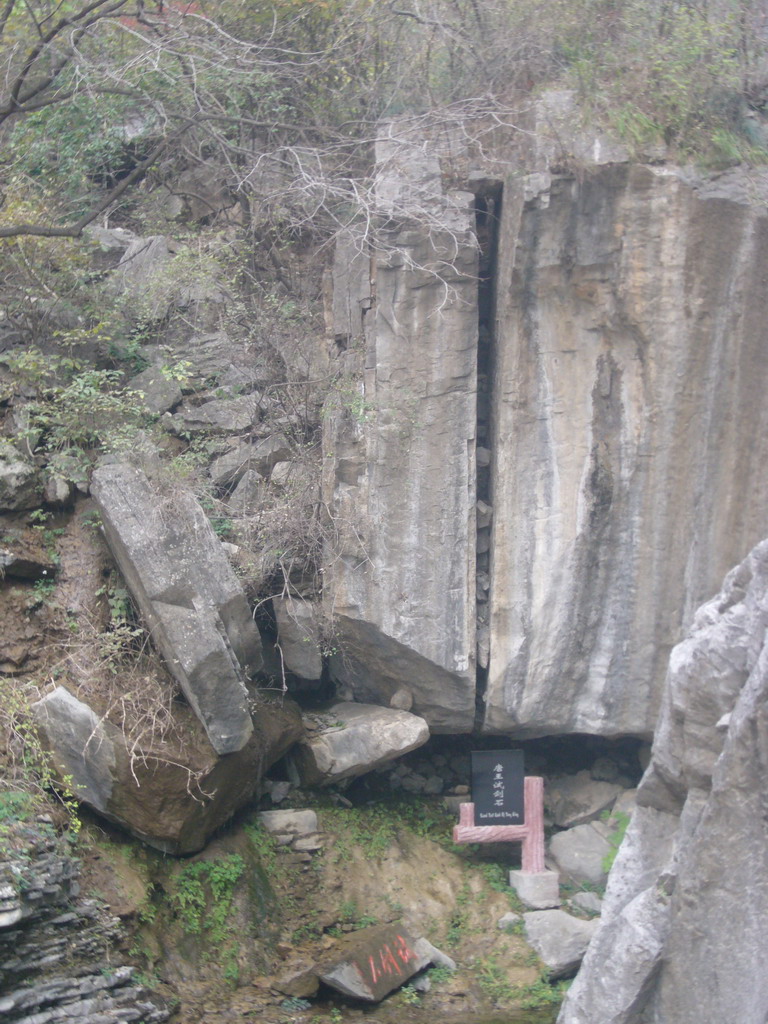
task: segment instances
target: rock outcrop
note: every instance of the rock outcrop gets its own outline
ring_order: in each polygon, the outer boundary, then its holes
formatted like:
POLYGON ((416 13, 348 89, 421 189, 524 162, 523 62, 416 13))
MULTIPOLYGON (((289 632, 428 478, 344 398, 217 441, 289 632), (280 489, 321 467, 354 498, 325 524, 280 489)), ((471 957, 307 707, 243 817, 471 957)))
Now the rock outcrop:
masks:
POLYGON ((190 854, 202 849, 210 835, 256 794, 263 773, 303 735, 299 711, 291 701, 260 697, 249 740, 240 750, 224 756, 217 755, 189 709, 175 709, 175 728, 165 737, 154 735, 143 743, 135 743, 118 728, 60 686, 32 707, 42 742, 52 754, 55 766, 78 800, 156 849, 175 855, 190 854))
POLYGON ((15 447, 5 440, 0 440, 0 511, 14 511, 33 508, 41 503, 43 496, 43 486, 39 469, 15 447))
POLYGON ((529 737, 569 733, 650 736, 658 711, 669 652, 728 569, 768 531, 768 477, 761 471, 768 455, 768 364, 763 356, 768 297, 761 275, 768 255, 768 221, 758 197, 768 191, 766 174, 734 171, 712 180, 664 163, 630 163, 626 152, 603 137, 574 137, 578 114, 568 93, 551 93, 532 106, 530 143, 501 129, 473 148, 471 123, 460 143, 455 131, 414 139, 408 122, 391 124, 379 149, 378 203, 387 225, 378 248, 342 243, 337 254, 333 314, 336 355, 348 381, 327 421, 325 498, 341 538, 341 553, 327 566, 325 598, 344 655, 332 660, 332 674, 358 699, 387 704, 398 686, 407 686, 433 732, 472 731, 477 664, 480 718, 485 732, 529 737), (444 192, 441 178, 475 192, 444 192))
POLYGON ((763 968, 768 951, 764 922, 768 913, 768 832, 764 810, 768 794, 765 768, 768 758, 768 546, 765 540, 727 577, 718 596, 698 610, 688 637, 673 650, 651 762, 638 791, 638 806, 609 878, 600 928, 561 1010, 559 1024, 723 1024, 764 1024, 768 1010, 768 981, 763 968))
POLYGON ((369 259, 366 240, 352 239, 337 252, 333 336, 349 375, 347 387, 334 398, 326 418, 326 449, 335 455, 327 464, 324 494, 339 536, 340 551, 327 567, 327 612, 333 616, 341 655, 331 660, 332 674, 356 699, 386 705, 403 684, 413 692, 413 712, 425 718, 433 732, 465 732, 474 718, 475 646, 475 579, 474 512, 477 343, 477 258, 472 194, 443 192, 438 158, 423 159, 421 138, 413 137, 380 145, 378 192, 381 211, 392 215, 382 251, 369 259))
POLYGON ((246 745, 253 731, 245 679, 261 667, 261 643, 245 595, 202 508, 191 494, 180 489, 162 496, 142 471, 125 462, 103 464, 94 472, 91 489, 100 509, 109 546, 151 632, 152 637, 205 729, 211 744, 220 755, 240 750, 246 745))
POLYGON ((568 175, 507 185, 499 237, 493 492, 494 507, 491 584, 492 632, 485 726, 488 732, 650 734, 657 714, 668 653, 700 603, 714 593, 726 571, 768 531, 768 483, 761 469, 766 456, 768 366, 762 356, 768 298, 758 279, 768 254, 768 220, 737 191, 693 182, 679 168, 624 164, 595 167, 581 180, 568 175))
POLYGON ((80 1024, 160 1024, 170 1016, 170 1010, 154 999, 137 979, 135 968, 120 964, 116 948, 121 932, 120 922, 91 899, 79 897, 77 863, 63 853, 49 826, 38 823, 4 823, 4 835, 9 841, 0 852, 0 1015, 6 1024, 62 1024, 76 1020, 80 1024))

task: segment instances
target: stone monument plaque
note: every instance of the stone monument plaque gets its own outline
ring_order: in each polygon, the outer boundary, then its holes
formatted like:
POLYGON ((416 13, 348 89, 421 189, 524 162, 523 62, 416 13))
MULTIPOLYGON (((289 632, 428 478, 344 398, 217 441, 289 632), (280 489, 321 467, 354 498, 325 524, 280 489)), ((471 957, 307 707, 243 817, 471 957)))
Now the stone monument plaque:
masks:
POLYGON ((474 805, 474 822, 476 826, 505 825, 521 825, 525 824, 524 799, 524 766, 522 750, 498 750, 494 751, 473 751, 471 755, 472 769, 472 801, 474 805))

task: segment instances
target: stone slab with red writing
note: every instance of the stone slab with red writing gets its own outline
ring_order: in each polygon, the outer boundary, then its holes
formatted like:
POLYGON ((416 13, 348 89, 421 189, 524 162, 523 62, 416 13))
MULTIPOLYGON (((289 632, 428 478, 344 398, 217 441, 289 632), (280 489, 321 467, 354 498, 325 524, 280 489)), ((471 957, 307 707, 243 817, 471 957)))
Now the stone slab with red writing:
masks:
POLYGON ((348 936, 342 949, 318 971, 321 981, 345 995, 370 1002, 378 1002, 424 968, 430 960, 416 950, 416 940, 404 929, 396 925, 380 925, 354 932, 348 936))

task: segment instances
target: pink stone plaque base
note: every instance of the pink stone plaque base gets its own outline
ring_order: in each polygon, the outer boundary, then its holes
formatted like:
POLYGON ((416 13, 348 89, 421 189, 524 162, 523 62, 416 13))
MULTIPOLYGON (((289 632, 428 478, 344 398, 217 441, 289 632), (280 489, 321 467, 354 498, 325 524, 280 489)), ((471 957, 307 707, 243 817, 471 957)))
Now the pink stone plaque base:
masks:
POLYGON ((460 821, 453 831, 453 838, 455 843, 478 843, 515 841, 522 842, 522 872, 526 874, 536 874, 544 872, 543 785, 543 779, 539 777, 525 777, 524 782, 524 825, 502 825, 478 826, 474 824, 474 803, 465 803, 460 806, 460 821))

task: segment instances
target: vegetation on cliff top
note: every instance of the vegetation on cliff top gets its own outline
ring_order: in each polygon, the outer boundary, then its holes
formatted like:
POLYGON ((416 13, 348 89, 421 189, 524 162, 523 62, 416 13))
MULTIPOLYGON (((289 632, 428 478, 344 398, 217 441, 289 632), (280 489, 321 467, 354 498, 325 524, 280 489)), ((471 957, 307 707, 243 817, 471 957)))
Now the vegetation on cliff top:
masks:
POLYGON ((135 216, 148 189, 162 182, 183 195, 188 168, 212 165, 227 168, 227 187, 237 196, 243 221, 250 229, 293 231, 337 226, 355 213, 378 119, 397 114, 417 114, 450 102, 481 96, 489 110, 499 99, 518 107, 536 87, 553 84, 576 87, 589 109, 641 148, 660 140, 689 155, 734 161, 764 148, 759 117, 766 99, 768 27, 760 0, 674 0, 661 4, 630 0, 407 0, 397 5, 366 0, 251 0, 219 3, 116 0, 7 0, 0 15, 0 130, 3 134, 6 183, 0 219, 0 238, 27 235, 76 237, 99 216, 135 216))

